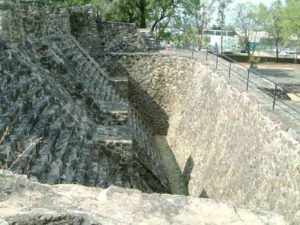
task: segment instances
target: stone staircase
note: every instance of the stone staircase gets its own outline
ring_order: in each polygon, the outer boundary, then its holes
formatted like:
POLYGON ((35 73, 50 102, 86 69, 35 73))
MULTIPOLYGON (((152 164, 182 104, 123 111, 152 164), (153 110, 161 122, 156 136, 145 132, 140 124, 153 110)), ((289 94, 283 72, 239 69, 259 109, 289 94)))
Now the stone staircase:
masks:
MULTIPOLYGON (((20 173, 24 173, 36 178, 41 182, 54 183, 78 183, 88 185, 95 185, 114 184, 125 185, 114 178, 108 182, 107 174, 100 174, 101 169, 99 160, 107 160, 109 165, 117 167, 121 164, 129 164, 131 147, 130 137, 125 128, 100 126, 92 122, 83 106, 79 102, 75 101, 60 83, 40 68, 36 67, 29 62, 22 63, 14 58, 1 64, 3 71, 1 78, 1 108, 0 127, 1 138, 0 149, 1 157, 6 165, 7 169, 20 173), (32 70, 24 65, 27 63, 31 66, 32 70), (93 169, 97 163, 98 170, 93 169), (23 66, 17 69, 19 63, 23 66)), ((102 164, 102 170, 107 171, 106 167, 102 164)))
POLYGON ((0 167, 22 174, 27 174, 29 178, 50 184, 63 183, 74 183, 92 186, 106 187, 113 185, 139 189, 148 192, 159 191, 167 191, 165 187, 153 184, 159 183, 156 177, 136 159, 133 151, 131 131, 128 122, 128 101, 120 96, 116 88, 119 80, 112 80, 105 74, 94 60, 86 53, 72 36, 62 32, 48 31, 55 35, 41 35, 46 23, 42 16, 48 16, 42 12, 41 19, 36 13, 34 22, 29 18, 23 21, 25 29, 21 32, 21 37, 25 37, 22 42, 24 46, 12 50, 8 40, 0 40, 0 48, 4 50, 0 52, 1 65, 0 72, 0 167))
POLYGON ((126 123, 128 118, 128 102, 119 95, 115 86, 117 86, 116 82, 112 81, 99 67, 97 63, 84 51, 73 37, 69 35, 60 35, 58 36, 48 38, 51 44, 51 48, 64 62, 68 71, 75 75, 75 82, 80 85, 89 97, 89 104, 94 107, 98 107, 104 117, 112 123, 119 124, 126 123))
POLYGON ((139 29, 139 33, 143 36, 145 43, 148 48, 148 51, 158 51, 159 49, 159 45, 158 47, 157 41, 153 33, 152 33, 147 29, 139 29))
MULTIPOLYGON (((128 119, 128 115, 127 111, 128 105, 126 101, 120 100, 120 97, 116 95, 116 90, 110 91, 109 89, 114 87, 109 87, 103 90, 98 90, 102 88, 101 87, 100 80, 96 77, 92 77, 96 74, 93 70, 89 73, 92 78, 85 79, 80 76, 81 71, 88 71, 89 69, 84 68, 76 70, 78 69, 71 66, 77 63, 73 61, 69 62, 69 68, 73 68, 68 72, 68 65, 65 65, 65 61, 60 58, 53 50, 53 49, 48 47, 42 50, 38 50, 37 54, 41 60, 43 65, 50 70, 52 70, 53 74, 57 74, 56 78, 65 84, 72 96, 81 98, 92 115, 97 123, 108 126, 115 125, 123 125, 127 124, 128 119), (100 97, 95 95, 102 92, 105 99, 106 100, 102 100, 100 95, 100 97), (94 84, 89 80, 91 79, 95 80, 94 84), (119 99, 119 102, 114 100, 119 99), (108 96, 113 95, 112 98, 108 96)), ((71 56, 66 56, 67 60, 71 56)), ((104 81, 102 85, 107 85, 104 81)), ((65 50, 61 51, 65 53, 65 50)))

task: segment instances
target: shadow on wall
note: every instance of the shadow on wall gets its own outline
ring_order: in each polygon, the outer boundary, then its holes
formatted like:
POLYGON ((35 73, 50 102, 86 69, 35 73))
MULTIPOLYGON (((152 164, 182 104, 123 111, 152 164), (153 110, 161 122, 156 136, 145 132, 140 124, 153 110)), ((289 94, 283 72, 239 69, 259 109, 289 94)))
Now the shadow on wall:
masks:
POLYGON ((160 155, 161 161, 162 159, 163 168, 164 172, 168 178, 168 183, 172 194, 181 195, 188 195, 188 189, 183 174, 180 169, 175 157, 166 139, 166 136, 162 136, 158 135, 156 136, 155 137, 155 144, 158 151, 160 155))
MULTIPOLYGON (((168 178, 169 182, 175 182, 175 188, 173 183, 171 189, 173 194, 179 193, 184 195, 188 195, 188 186, 194 166, 194 161, 191 155, 186 162, 185 167, 183 171, 180 169, 175 156, 170 145, 169 145, 165 137, 159 143, 157 137, 162 136, 167 136, 169 125, 169 117, 165 110, 160 105, 155 98, 150 95, 141 84, 137 81, 128 73, 128 69, 123 65, 129 65, 131 63, 119 63, 121 56, 112 56, 113 58, 108 57, 110 60, 104 59, 107 58, 98 54, 97 61, 102 62, 104 61, 109 62, 109 66, 103 65, 108 73, 115 77, 116 74, 128 77, 129 82, 128 93, 129 102, 131 104, 141 117, 143 121, 151 131, 156 140, 156 148, 159 153, 164 166, 164 171, 168 178), (173 169, 170 171, 165 171, 169 169, 173 169)), ((203 188, 200 198, 207 198, 208 196, 205 190, 203 188)))
POLYGON ((127 66, 130 66, 130 62, 125 60, 125 65, 124 62, 119 62, 123 55, 98 54, 91 54, 92 56, 111 78, 119 77, 128 78, 128 95, 129 101, 134 107, 137 112, 142 116, 143 120, 152 131, 154 135, 162 135, 166 136, 168 131, 169 125, 169 117, 165 111, 156 101, 153 97, 148 94, 144 89, 128 72, 127 66))
MULTIPOLYGON (((186 162, 184 170, 182 171, 179 166, 171 147, 167 142, 166 137, 168 132, 169 124, 169 117, 163 108, 158 104, 154 98, 147 93, 135 79, 129 76, 129 100, 132 105, 139 114, 143 120, 151 130, 152 134, 155 136, 156 148, 160 156, 163 166, 164 172, 168 179, 170 189, 172 194, 189 195, 188 190, 188 186, 194 166, 194 161, 191 155, 186 162)), ((206 191, 202 189, 202 194, 198 197, 204 198, 208 198, 206 191)))
POLYGON ((169 125, 169 120, 168 122, 169 117, 167 114, 155 100, 140 86, 138 82, 136 82, 133 78, 129 77, 129 100, 142 117, 144 121, 152 130, 155 135, 162 135, 166 136, 168 131, 169 125))
POLYGON ((183 173, 183 175, 186 186, 188 186, 190 180, 190 176, 194 167, 194 161, 190 155, 188 159, 186 162, 185 167, 183 173))
MULTIPOLYGON (((132 60, 144 60, 140 57, 132 58, 127 56, 108 54, 98 54, 93 56, 96 60, 107 72, 111 77, 115 76, 128 77, 129 82, 128 95, 129 100, 130 104, 138 113, 141 118, 151 132, 153 136, 167 136, 169 127, 169 116, 167 112, 162 108, 162 104, 159 103, 161 92, 156 95, 150 92, 154 90, 151 88, 151 84, 146 84, 143 77, 145 76, 146 81, 147 71, 146 69, 146 74, 131 74, 131 68, 135 73, 135 66, 132 62, 132 60), (134 77, 136 76, 142 76, 140 77, 134 77), (148 87, 150 88, 148 91, 148 87)), ((180 167, 180 169, 173 153, 172 148, 166 141, 169 147, 166 149, 170 149, 171 154, 169 154, 173 161, 173 165, 175 169, 177 167, 181 174, 181 176, 186 187, 188 187, 190 182, 191 174, 194 168, 194 161, 191 155, 186 162, 184 168, 180 167), (175 162, 177 166, 174 165, 175 162)), ((199 197, 209 197, 205 189, 199 191, 200 194, 199 197)), ((153 65, 150 63, 150 67, 153 65)), ((150 72, 151 68, 148 68, 150 72)))
MULTIPOLYGON (((144 139, 153 146, 149 148, 154 148, 159 156, 159 159, 162 163, 162 168, 168 180, 168 185, 172 194, 188 195, 188 190, 187 185, 189 182, 190 175, 194 164, 192 159, 188 160, 187 168, 183 174, 179 167, 171 148, 165 138, 167 134, 169 126, 169 117, 165 111, 149 93, 128 73, 128 69, 123 65, 128 65, 131 63, 119 63, 119 56, 112 56, 109 61, 105 56, 102 55, 102 60, 100 60, 101 56, 98 54, 97 61, 108 61, 109 65, 103 65, 110 76, 115 76, 117 71, 119 76, 127 76, 129 81, 128 88, 128 98, 131 105, 142 120, 149 132, 140 135, 141 136, 147 135, 140 138, 144 139), (153 142, 149 140, 155 140, 153 142)), ((156 160, 145 156, 143 157, 146 160, 156 160)), ((144 149, 146 153, 149 149, 144 149)), ((140 157, 144 154, 140 153, 140 157)))
MULTIPOLYGON (((183 175, 184 180, 186 187, 188 187, 190 179, 191 179, 191 174, 193 170, 194 166, 194 161, 192 157, 190 156, 192 155, 190 155, 187 160, 184 168, 183 175)), ((201 194, 200 193, 199 198, 209 198, 209 197, 205 189, 202 189, 201 194)))
MULTIPOLYGON (((146 137, 146 139, 151 139, 158 136, 167 136, 169 125, 169 117, 165 110, 161 106, 154 97, 149 94, 139 81, 135 80, 135 77, 130 74, 131 62, 132 58, 116 54, 93 54, 92 56, 107 73, 111 78, 116 77, 127 77, 129 81, 128 88, 128 96, 130 104, 138 114, 143 121, 148 126, 146 126, 152 134, 151 137, 146 137)), ((163 162, 165 168, 170 162, 176 173, 176 178, 172 172, 167 176, 170 184, 170 179, 181 180, 181 187, 179 191, 184 194, 188 194, 188 185, 190 180, 190 176, 194 167, 194 161, 190 155, 183 170, 180 169, 175 157, 171 148, 165 139, 162 145, 157 144, 156 149, 160 155, 165 154, 170 159, 169 163, 163 162), (171 179, 170 176, 174 176, 171 179)), ((199 197, 208 197, 204 189, 199 197)), ((175 183, 175 185, 179 185, 179 183, 175 183)), ((164 160, 161 156, 161 160, 164 161, 164 160)), ((136 60, 139 60, 138 56, 136 60)))

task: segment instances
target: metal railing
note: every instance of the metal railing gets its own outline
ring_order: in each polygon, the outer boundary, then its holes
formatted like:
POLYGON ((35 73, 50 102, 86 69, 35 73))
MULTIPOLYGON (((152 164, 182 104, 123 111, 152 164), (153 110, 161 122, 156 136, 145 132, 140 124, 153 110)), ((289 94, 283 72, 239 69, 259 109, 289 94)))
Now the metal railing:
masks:
MULTIPOLYGON (((300 99, 300 94, 287 89, 278 83, 270 79, 263 74, 259 72, 247 67, 243 65, 237 61, 224 54, 214 53, 206 49, 205 56, 205 60, 208 61, 212 56, 215 61, 215 69, 219 69, 218 68, 221 64, 225 65, 224 64, 220 59, 225 59, 222 61, 228 62, 228 75, 230 78, 233 74, 233 70, 235 74, 245 79, 245 90, 248 91, 249 89, 249 85, 250 83, 256 87, 260 91, 272 98, 272 110, 275 110, 275 106, 278 105, 279 107, 279 102, 286 107, 285 111, 291 113, 291 110, 296 113, 300 117, 300 102, 299 104, 299 108, 294 107, 294 106, 287 101, 281 100, 278 96, 279 91, 281 91, 287 93, 291 93, 295 96, 299 97, 300 99), (273 91, 269 92, 265 90, 258 84, 253 80, 251 80, 251 75, 255 75, 258 78, 262 79, 262 81, 268 82, 272 87, 273 85, 273 91), (233 67, 233 64, 237 65, 246 70, 248 72, 247 73, 246 77, 238 71, 234 71, 233 67)), ((192 58, 196 58, 193 56, 195 55, 193 51, 192 52, 192 58)), ((298 119, 300 120, 300 118, 297 118, 298 119)))

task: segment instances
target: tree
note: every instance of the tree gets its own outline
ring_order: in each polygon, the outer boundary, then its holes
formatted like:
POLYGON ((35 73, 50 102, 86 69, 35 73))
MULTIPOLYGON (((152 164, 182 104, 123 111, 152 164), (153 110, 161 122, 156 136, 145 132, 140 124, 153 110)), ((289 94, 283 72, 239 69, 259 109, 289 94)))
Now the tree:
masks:
POLYGON ((221 55, 223 52, 223 29, 225 25, 225 10, 227 6, 231 3, 232 3, 232 0, 217 0, 218 4, 218 19, 219 25, 221 29, 221 55))
POLYGON ((171 19, 174 15, 176 7, 180 4, 182 0, 159 0, 161 1, 153 0, 92 0, 93 4, 100 12, 104 20, 116 21, 121 22, 135 22, 139 28, 143 28, 150 27, 152 32, 159 29, 159 35, 167 27, 171 19))
POLYGON ((260 4, 259 7, 258 15, 259 23, 261 26, 262 30, 266 31, 272 39, 276 49, 276 62, 278 62, 279 54, 279 47, 280 43, 283 39, 284 35, 283 16, 284 14, 283 9, 283 5, 281 1, 282 0, 276 0, 276 1, 272 3, 270 7, 268 9, 264 4, 260 4))
POLYGON ((295 40, 296 44, 295 62, 297 62, 297 53, 300 47, 300 13, 299 15, 300 9, 300 1, 298 0, 289 0, 284 10, 283 25, 284 35, 285 33, 284 37, 286 41, 295 40))
POLYGON ((149 4, 149 0, 92 0, 92 3, 94 6, 99 12, 102 18, 103 19, 109 21, 136 23, 138 27, 142 28, 146 28, 147 23, 146 22, 148 15, 148 11, 147 9, 149 4))
POLYGON ((59 4, 72 5, 78 5, 87 4, 91 2, 91 0, 53 0, 51 1, 55 4, 59 4))
POLYGON ((257 10, 258 12, 257 6, 251 3, 240 3, 242 4, 238 4, 236 9, 237 13, 236 19, 235 21, 235 25, 237 29, 237 32, 240 37, 243 48, 246 49, 249 58, 250 60, 250 56, 254 54, 255 49, 255 45, 251 45, 250 41, 254 38, 257 33, 257 10))
POLYGON ((176 9, 181 2, 183 0, 175 0, 161 1, 157 1, 153 0, 150 4, 150 9, 153 11, 149 14, 151 15, 150 20, 154 21, 153 22, 151 26, 151 30, 152 32, 158 29, 159 29, 159 25, 162 24, 161 29, 159 32, 159 33, 163 32, 165 28, 169 25, 171 18, 174 16, 175 12, 176 9))
POLYGON ((188 0, 190 1, 186 1, 182 2, 183 14, 189 22, 191 27, 195 27, 197 31, 197 35, 200 35, 200 39, 197 42, 197 46, 200 50, 202 48, 203 40, 203 35, 204 29, 206 26, 208 22, 210 13, 211 12, 213 11, 213 7, 216 1, 217 0, 188 0))

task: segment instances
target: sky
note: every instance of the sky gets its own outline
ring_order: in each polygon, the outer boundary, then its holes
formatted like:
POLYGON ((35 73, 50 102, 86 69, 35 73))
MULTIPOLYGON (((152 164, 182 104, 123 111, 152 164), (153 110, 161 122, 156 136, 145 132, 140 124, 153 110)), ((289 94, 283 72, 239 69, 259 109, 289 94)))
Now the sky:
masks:
POLYGON ((243 3, 247 2, 251 2, 255 4, 264 3, 264 4, 269 6, 274 0, 234 0, 234 3, 233 4, 243 3))
MULTIPOLYGON (((234 12, 237 4, 242 3, 246 3, 248 2, 251 3, 259 5, 257 4, 263 3, 267 6, 270 6, 272 2, 276 1, 274 0, 233 0, 233 4, 232 2, 228 7, 228 10, 226 16, 226 24, 231 24, 233 22, 234 18, 232 17, 235 13, 234 12)), ((217 19, 217 15, 214 15, 213 23, 215 23, 216 19, 217 19)))

